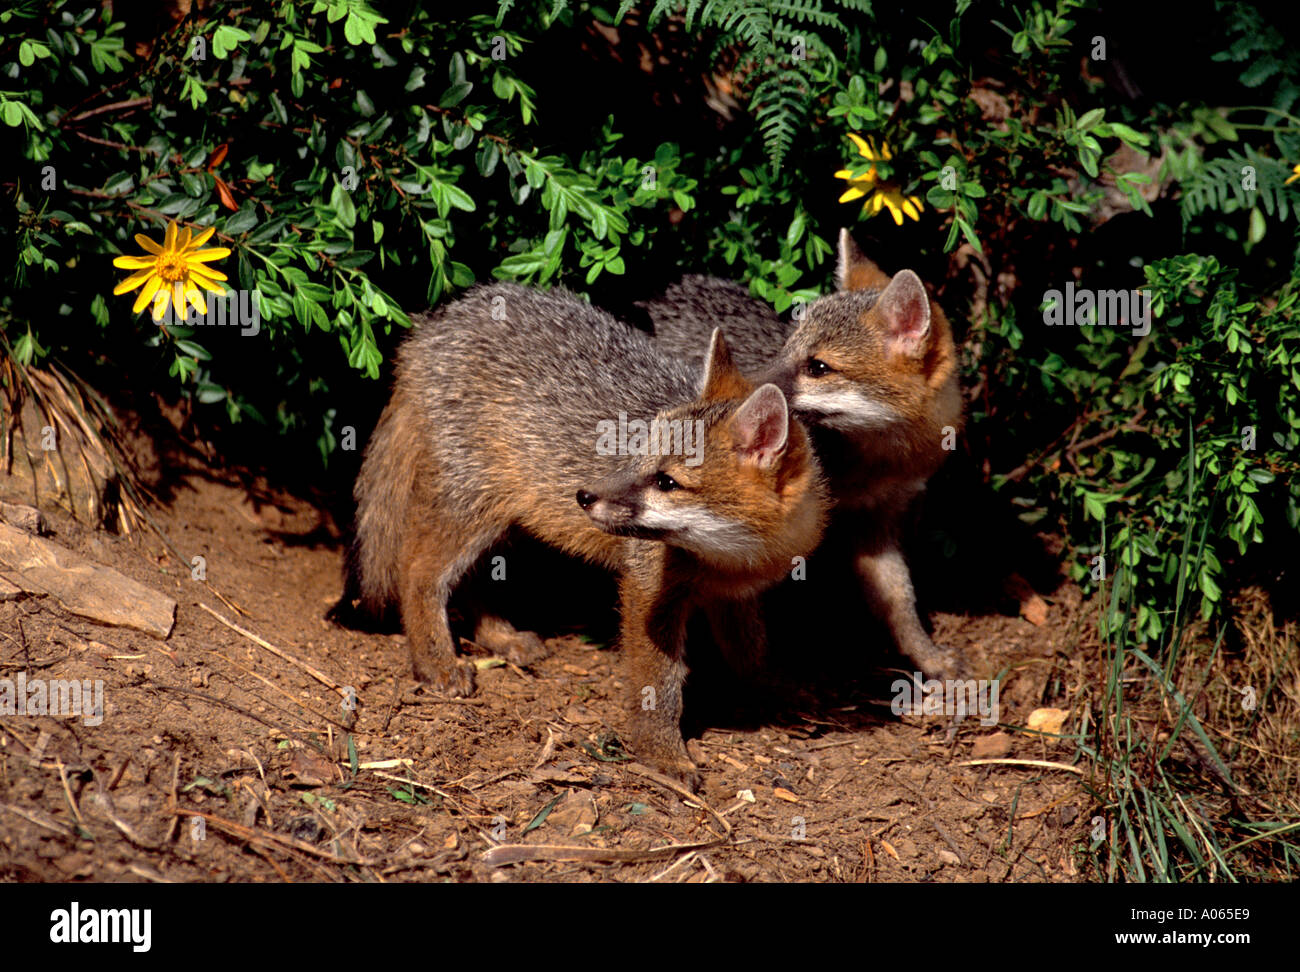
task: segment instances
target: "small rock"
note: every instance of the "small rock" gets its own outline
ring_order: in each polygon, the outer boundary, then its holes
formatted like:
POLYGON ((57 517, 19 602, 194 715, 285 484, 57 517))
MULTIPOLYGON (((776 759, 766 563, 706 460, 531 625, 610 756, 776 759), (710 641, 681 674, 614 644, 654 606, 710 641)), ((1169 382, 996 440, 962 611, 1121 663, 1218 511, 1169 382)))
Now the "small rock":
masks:
POLYGON ((287 766, 282 769, 281 774, 282 778, 293 786, 300 788, 313 788, 341 781, 342 775, 337 765, 327 758, 314 751, 303 748, 294 751, 287 766))
POLYGON ((938 858, 946 864, 955 866, 959 866, 961 862, 960 858, 950 850, 945 848, 937 851, 938 858))
POLYGON ((581 705, 570 705, 562 715, 562 719, 566 722, 573 725, 594 725, 600 722, 600 717, 581 705))
POLYGON ((42 539, 0 522, 0 563, 8 567, 7 579, 30 593, 52 595, 71 613, 105 624, 130 627, 163 639, 170 635, 175 622, 176 602, 110 568, 95 563, 52 541, 42 539))
POLYGON ((315 817, 309 815, 290 819, 284 823, 284 828, 292 837, 310 844, 316 844, 325 834, 325 829, 315 817))
POLYGON ((93 861, 89 855, 81 853, 72 853, 53 859, 53 864, 66 876, 72 878, 86 878, 93 875, 93 861))
POLYGON ((598 812, 594 801, 590 794, 570 791, 547 817, 546 826, 554 828, 563 834, 572 837, 587 833, 594 829, 598 819, 598 812))
POLYGON ((1007 733, 999 732, 987 736, 983 736, 976 739, 972 748, 972 757, 978 759, 996 758, 1004 756, 1011 751, 1011 738, 1007 733))
POLYGON ((11 525, 27 532, 39 535, 43 535, 49 531, 43 515, 37 508, 20 504, 12 504, 0 501, 0 518, 11 525))
MULTIPOLYGON (((1028 729, 1051 735, 1061 735, 1064 724, 1069 715, 1069 711, 1057 708, 1039 708, 1030 713, 1026 725, 1028 729)), ((1051 742, 1059 742, 1059 740, 1047 740, 1051 742)))

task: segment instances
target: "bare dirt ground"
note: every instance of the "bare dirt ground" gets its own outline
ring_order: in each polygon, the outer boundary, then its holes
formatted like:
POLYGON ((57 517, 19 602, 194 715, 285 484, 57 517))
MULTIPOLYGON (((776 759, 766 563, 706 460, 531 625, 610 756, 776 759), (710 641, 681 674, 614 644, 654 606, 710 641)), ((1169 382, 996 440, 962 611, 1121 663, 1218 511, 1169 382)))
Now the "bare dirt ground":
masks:
MULTIPOLYGON (((813 619, 794 664, 804 683, 787 704, 753 710, 724 672, 688 687, 688 733, 707 785, 698 801, 623 758, 615 737, 623 722, 618 652, 609 645, 607 601, 591 631, 549 638, 552 655, 526 671, 465 646, 480 664, 478 694, 466 700, 443 699, 413 681, 402 636, 348 631, 323 619, 340 590, 342 543, 337 526, 308 499, 277 493, 255 477, 217 475, 194 459, 176 461, 175 488, 154 518, 177 551, 206 557, 208 584, 197 581, 152 531, 128 538, 89 529, 66 515, 51 515, 52 539, 177 600, 175 631, 165 642, 126 628, 100 626, 68 613, 52 598, 18 596, 0 603, 0 677, 103 679, 107 710, 101 726, 77 718, 13 717, 0 720, 0 879, 11 881, 868 881, 1054 882, 1084 880, 1091 799, 1080 776, 1060 769, 1010 765, 962 765, 974 758, 1068 761, 1073 748, 966 721, 950 743, 944 717, 894 716, 888 705, 899 659, 880 649, 844 648, 813 619), (355 689, 358 705, 349 714, 328 684, 355 689), (218 620, 205 606, 280 651, 281 655, 218 620), (498 844, 535 846, 525 852, 488 850, 498 844)), ((1067 585, 1050 595, 1043 625, 1009 614, 931 614, 936 640, 963 649, 979 676, 1001 675, 1003 727, 1023 726, 1034 708, 1068 705, 1090 666, 1078 593, 1067 585)), ((578 587, 574 601, 597 605, 608 592, 578 587)))

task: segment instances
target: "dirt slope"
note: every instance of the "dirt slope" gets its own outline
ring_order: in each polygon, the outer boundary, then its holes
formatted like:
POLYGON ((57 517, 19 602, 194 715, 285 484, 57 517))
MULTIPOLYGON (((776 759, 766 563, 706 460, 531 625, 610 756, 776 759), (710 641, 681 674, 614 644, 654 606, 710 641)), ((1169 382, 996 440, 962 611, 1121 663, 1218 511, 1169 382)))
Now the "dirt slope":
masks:
MULTIPOLYGON (((322 620, 341 588, 339 531, 311 503, 247 481, 216 479, 197 466, 182 472, 171 502, 154 516, 178 552, 205 556, 208 586, 195 580, 152 532, 128 539, 89 530, 67 517, 52 516, 53 539, 173 597, 179 604, 176 629, 167 642, 71 616, 50 598, 18 597, 0 602, 0 677, 103 679, 108 711, 98 727, 77 718, 0 718, 0 880, 364 881, 452 880, 1079 881, 1077 849, 1087 843, 1089 799, 1077 775, 1057 769, 960 765, 974 755, 1068 761, 1068 750, 967 721, 950 744, 944 717, 896 717, 887 706, 897 659, 868 645, 851 664, 814 625, 800 649, 804 686, 780 707, 737 705, 738 687, 716 672, 688 694, 694 753, 705 771, 707 808, 622 761, 612 737, 622 723, 618 652, 607 645, 608 593, 597 584, 585 599, 605 617, 600 635, 550 638, 553 654, 528 672, 485 657, 475 698, 447 701, 412 681, 401 635, 352 632, 322 620), (494 867, 483 855, 495 842, 615 850, 594 861, 546 860, 494 867), (333 691, 306 668, 357 693, 354 725, 333 691), (290 661, 220 622, 203 604, 294 658, 290 661), (654 854, 655 847, 709 844, 654 854)), ((935 639, 967 650, 981 676, 1004 672, 1001 719, 1021 727, 1033 708, 1062 703, 1085 670, 1077 594, 1065 587, 1053 597, 1044 626, 1011 616, 934 615, 935 639)))

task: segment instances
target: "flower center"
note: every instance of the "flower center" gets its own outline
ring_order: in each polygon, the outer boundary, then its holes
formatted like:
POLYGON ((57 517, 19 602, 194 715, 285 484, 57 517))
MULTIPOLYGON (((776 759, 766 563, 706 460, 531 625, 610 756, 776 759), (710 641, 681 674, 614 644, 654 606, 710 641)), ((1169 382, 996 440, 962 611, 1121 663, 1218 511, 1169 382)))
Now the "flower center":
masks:
POLYGON ((188 272, 187 264, 180 254, 172 252, 159 255, 156 261, 156 270, 158 274, 164 281, 171 283, 184 278, 188 272))

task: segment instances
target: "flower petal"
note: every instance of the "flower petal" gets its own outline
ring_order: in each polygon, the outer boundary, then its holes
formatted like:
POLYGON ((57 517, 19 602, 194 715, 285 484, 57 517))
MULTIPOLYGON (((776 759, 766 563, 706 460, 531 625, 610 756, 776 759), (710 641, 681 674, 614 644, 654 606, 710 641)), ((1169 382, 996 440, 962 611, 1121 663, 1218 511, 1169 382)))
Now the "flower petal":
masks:
POLYGON ((139 271, 128 277, 117 285, 112 292, 114 296, 121 295, 135 289, 145 283, 150 277, 155 276, 153 268, 151 267, 139 271))
POLYGON ((174 220, 169 220, 162 249, 169 250, 174 250, 178 232, 178 226, 174 220))
POLYGON ((156 293, 152 310, 152 316, 155 322, 161 321, 167 312, 168 306, 170 302, 171 290, 169 287, 163 287, 156 293))
POLYGON ((157 254, 162 252, 162 246, 143 234, 135 234, 134 238, 138 245, 150 254, 157 254))
POLYGON ((199 248, 211 238, 215 231, 215 227, 209 227, 193 237, 190 243, 190 247, 197 250, 199 248))
POLYGON ((868 142, 855 133, 851 132, 846 134, 853 141, 857 147, 860 155, 870 160, 874 160, 875 156, 874 151, 868 142))
POLYGON ((153 268, 156 264, 156 259, 151 256, 143 256, 125 255, 114 258, 113 265, 118 268, 136 270, 148 268, 153 268))
POLYGON ((201 262, 205 262, 222 259, 230 255, 230 248, 218 247, 192 252, 186 254, 186 259, 188 263, 201 262))
POLYGON ((148 281, 145 287, 137 297, 132 308, 132 313, 137 314, 154 299, 159 292, 163 282, 160 276, 153 275, 148 281))
POLYGON ((199 280, 223 281, 228 279, 227 275, 221 272, 206 266, 198 265, 189 268, 189 273, 192 278, 199 280))
POLYGON ((855 185, 849 188, 839 197, 838 202, 843 203, 850 202, 866 195, 865 190, 855 185))

